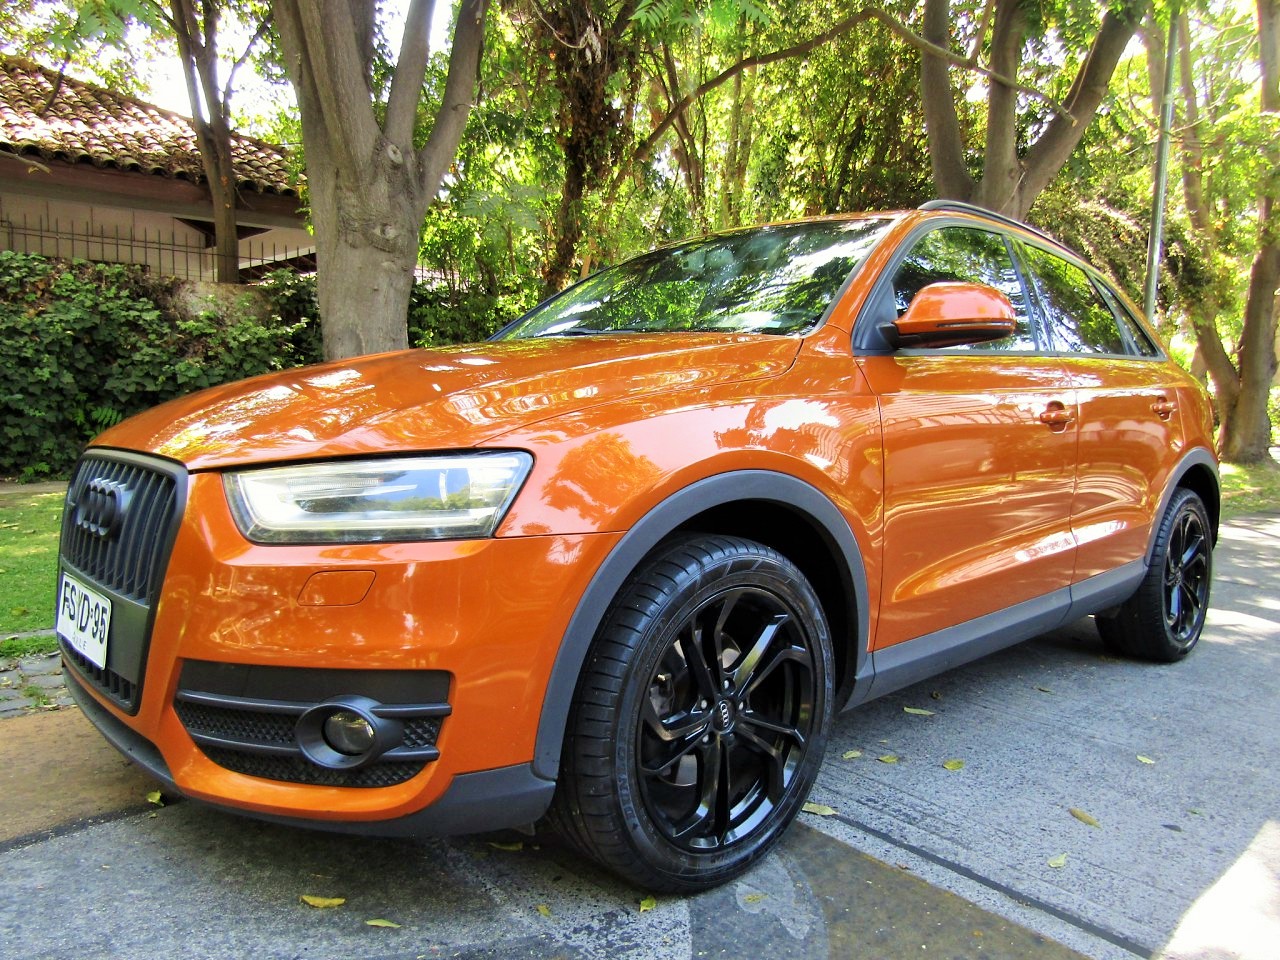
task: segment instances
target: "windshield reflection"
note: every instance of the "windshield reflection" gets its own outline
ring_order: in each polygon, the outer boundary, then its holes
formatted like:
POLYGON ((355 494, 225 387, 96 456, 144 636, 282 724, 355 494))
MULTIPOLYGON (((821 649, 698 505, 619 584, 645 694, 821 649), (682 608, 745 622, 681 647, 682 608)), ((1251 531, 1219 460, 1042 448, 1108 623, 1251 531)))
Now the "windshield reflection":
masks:
POLYGON ((709 237, 652 252, 596 274, 537 307, 497 335, 499 339, 675 332, 759 333, 781 335, 806 332, 818 323, 851 272, 861 263, 892 221, 882 218, 784 224, 709 237))

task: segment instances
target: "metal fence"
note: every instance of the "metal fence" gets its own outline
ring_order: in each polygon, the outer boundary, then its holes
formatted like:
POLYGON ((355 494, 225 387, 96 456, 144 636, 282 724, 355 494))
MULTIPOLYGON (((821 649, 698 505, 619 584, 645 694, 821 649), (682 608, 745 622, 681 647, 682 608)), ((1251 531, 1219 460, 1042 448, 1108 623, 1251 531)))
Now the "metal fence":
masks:
MULTIPOLYGON (((0 249, 64 258, 77 258, 93 261, 137 264, 151 273, 191 280, 213 280, 216 276, 216 261, 212 238, 195 240, 179 235, 177 231, 143 230, 140 235, 134 230, 80 228, 76 225, 66 226, 55 219, 51 224, 43 221, 31 222, 25 218, 20 222, 0 219, 0 249)), ((315 247, 292 247, 250 239, 239 241, 239 266, 241 281, 254 280, 273 270, 285 269, 300 273, 315 272, 315 247)))

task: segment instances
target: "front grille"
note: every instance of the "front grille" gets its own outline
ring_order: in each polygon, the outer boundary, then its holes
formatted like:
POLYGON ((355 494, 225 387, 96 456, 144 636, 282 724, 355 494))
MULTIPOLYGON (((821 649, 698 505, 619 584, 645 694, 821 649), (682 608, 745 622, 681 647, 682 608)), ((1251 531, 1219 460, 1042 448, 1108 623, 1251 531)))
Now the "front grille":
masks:
POLYGON ((175 711, 194 742, 212 762, 237 773, 278 781, 315 785, 371 788, 397 785, 413 778, 440 755, 436 745, 444 718, 452 711, 448 703, 449 675, 440 671, 337 670, 258 666, 188 661, 184 666, 174 704, 175 711), (403 735, 392 749, 359 769, 336 769, 312 761, 298 740, 299 718, 315 707, 343 695, 365 698, 374 716, 390 718, 403 726, 403 735))
POLYGON ((140 455, 95 449, 81 457, 68 487, 60 543, 60 565, 65 571, 109 596, 113 605, 105 668, 96 666, 63 641, 60 645, 66 662, 90 685, 128 713, 136 713, 140 702, 152 621, 185 500, 186 473, 175 464, 140 455))
POLYGON ((62 641, 61 648, 64 659, 73 664, 84 678, 88 680, 97 688, 129 710, 136 702, 136 685, 113 670, 98 667, 77 651, 62 641))
POLYGON ((127 461, 89 453, 81 459, 68 489, 61 541, 62 559, 97 584, 141 604, 154 604, 163 577, 175 519, 178 491, 174 476, 134 460, 127 461), (116 490, 118 516, 112 529, 106 532, 85 516, 96 487, 116 490))

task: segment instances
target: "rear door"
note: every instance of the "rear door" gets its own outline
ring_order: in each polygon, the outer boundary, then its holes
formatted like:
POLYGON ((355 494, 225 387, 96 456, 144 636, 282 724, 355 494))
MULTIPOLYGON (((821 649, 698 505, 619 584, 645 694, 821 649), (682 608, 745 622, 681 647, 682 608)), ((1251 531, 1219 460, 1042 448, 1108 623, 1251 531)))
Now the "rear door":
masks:
POLYGON ((1019 330, 1006 340, 971 347, 875 353, 864 349, 859 361, 881 405, 884 440, 883 590, 874 648, 880 648, 941 630, 1068 586, 1074 565, 1074 543, 1068 526, 1075 481, 1076 430, 1074 390, 1062 363, 1050 355, 1029 309, 1027 293, 1004 234, 972 225, 949 224, 919 235, 878 285, 859 324, 859 334, 904 312, 915 293, 931 282, 954 280, 983 283, 1005 292, 1019 316, 1019 330))
POLYGON ((1145 557, 1154 518, 1184 436, 1178 409, 1178 378, 1159 350, 1100 277, 1051 251, 1028 243, 1020 246, 1051 336, 1076 393, 1079 416, 1079 470, 1072 512, 1072 527, 1078 546, 1074 581, 1081 581, 1145 557))

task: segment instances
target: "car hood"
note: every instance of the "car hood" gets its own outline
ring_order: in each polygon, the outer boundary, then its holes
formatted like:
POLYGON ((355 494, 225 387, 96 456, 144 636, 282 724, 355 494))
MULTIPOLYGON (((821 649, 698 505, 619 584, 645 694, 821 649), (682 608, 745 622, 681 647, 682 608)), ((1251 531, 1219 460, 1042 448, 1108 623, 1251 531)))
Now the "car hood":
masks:
POLYGON ((726 334, 673 334, 534 339, 375 355, 271 374, 198 392, 146 411, 103 433, 93 444, 149 452, 179 461, 195 470, 288 460, 465 448, 548 418, 617 400, 718 383, 758 379, 782 373, 793 361, 800 344, 795 338, 726 334))

